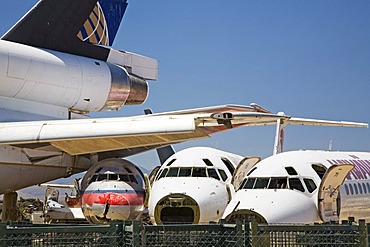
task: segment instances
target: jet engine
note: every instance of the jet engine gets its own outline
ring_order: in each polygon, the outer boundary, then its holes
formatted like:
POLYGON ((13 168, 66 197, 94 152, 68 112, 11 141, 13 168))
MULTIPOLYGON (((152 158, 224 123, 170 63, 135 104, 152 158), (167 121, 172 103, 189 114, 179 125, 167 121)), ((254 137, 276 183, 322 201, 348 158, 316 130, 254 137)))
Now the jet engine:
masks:
POLYGON ((130 53, 111 50, 111 54, 107 61, 95 59, 49 50, 37 48, 6 41, 2 41, 0 49, 0 98, 6 99, 8 109, 23 112, 26 107, 28 112, 32 112, 33 108, 41 109, 34 114, 45 114, 59 118, 66 118, 67 112, 78 113, 86 113, 107 110, 118 110, 124 105, 131 105, 142 104, 148 96, 148 84, 146 80, 156 80, 157 60, 130 53))

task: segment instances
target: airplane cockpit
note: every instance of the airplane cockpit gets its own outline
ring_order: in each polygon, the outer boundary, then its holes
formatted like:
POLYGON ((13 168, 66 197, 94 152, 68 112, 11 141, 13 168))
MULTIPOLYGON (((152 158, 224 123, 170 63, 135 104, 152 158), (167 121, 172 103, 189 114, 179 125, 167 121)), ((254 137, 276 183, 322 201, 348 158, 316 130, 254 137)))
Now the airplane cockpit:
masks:
POLYGON ((155 181, 157 181, 162 178, 167 177, 206 177, 213 178, 217 180, 222 181, 221 180, 225 182, 228 178, 228 176, 224 170, 223 169, 199 167, 172 167, 170 168, 165 168, 159 172, 155 179, 155 181))

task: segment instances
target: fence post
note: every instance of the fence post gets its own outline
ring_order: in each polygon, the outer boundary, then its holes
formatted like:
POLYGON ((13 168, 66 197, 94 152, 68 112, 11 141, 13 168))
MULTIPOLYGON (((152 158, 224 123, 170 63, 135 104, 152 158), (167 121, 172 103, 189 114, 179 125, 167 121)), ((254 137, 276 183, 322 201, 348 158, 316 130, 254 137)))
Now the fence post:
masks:
POLYGON ((240 219, 237 219, 236 222, 236 239, 237 237, 236 242, 236 246, 239 247, 243 247, 243 242, 242 235, 243 237, 242 231, 243 231, 242 227, 242 223, 240 219))
POLYGON ((368 247, 368 241, 367 230, 367 226, 364 219, 360 219, 359 222, 359 228, 360 242, 360 246, 358 247, 368 247))
POLYGON ((141 233, 141 226, 139 221, 133 221, 132 230, 132 235, 133 233, 132 240, 132 247, 140 247, 141 245, 140 241, 141 233))
POLYGON ((258 241, 257 233, 258 235, 258 225, 256 221, 257 220, 252 219, 252 221, 250 223, 250 244, 251 242, 250 246, 258 246, 257 239, 258 241))

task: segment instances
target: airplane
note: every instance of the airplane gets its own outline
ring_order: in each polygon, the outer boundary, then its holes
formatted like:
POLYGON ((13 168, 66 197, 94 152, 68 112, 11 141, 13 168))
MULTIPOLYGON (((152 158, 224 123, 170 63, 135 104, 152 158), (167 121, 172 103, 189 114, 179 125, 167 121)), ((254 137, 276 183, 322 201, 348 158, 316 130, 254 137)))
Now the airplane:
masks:
POLYGON ((43 212, 41 216, 43 218, 43 222, 48 224, 53 223, 74 223, 81 222, 85 223, 86 219, 83 213, 81 208, 80 201, 77 197, 74 185, 58 184, 52 184, 48 183, 38 185, 46 188, 44 202, 43 212), (70 194, 65 193, 64 201, 60 199, 60 191, 69 191, 72 193, 70 194))
POLYGON ((75 181, 75 186, 78 192, 77 197, 80 201, 83 214, 88 221, 93 224, 106 224, 113 220, 117 220, 140 219, 144 211, 144 207, 146 207, 149 194, 149 182, 146 175, 136 166, 127 160, 114 158, 110 158, 98 163, 92 166, 85 174, 80 185, 75 181))
MULTIPOLYGON (((111 158, 121 158, 171 144, 208 137, 212 134, 238 127, 275 124, 277 120, 293 119, 292 117, 273 114, 254 104, 249 106, 227 105, 200 108, 156 114, 114 118, 89 118, 88 113, 111 110, 119 110, 122 106, 142 104, 148 96, 148 80, 157 80, 158 63, 155 59, 111 48, 127 6, 127 0, 40 0, 33 8, 1 37, 0 44, 0 194, 4 194, 2 221, 13 215, 9 210, 15 208, 16 190, 85 171, 95 164, 111 158)), ((358 123, 340 122, 344 125, 359 126, 358 123)))
MULTIPOLYGON (((182 150, 176 154, 170 145, 157 150, 160 161, 162 165, 154 169, 149 176, 151 187, 149 202, 149 216, 152 223, 156 225, 175 223, 181 223, 202 224, 219 221, 224 215, 224 211, 230 208, 234 199, 235 190, 239 188, 244 178, 253 167, 261 161, 261 158, 252 156, 246 157, 212 148, 204 147, 194 147, 182 150)), ((330 124, 334 126, 333 122, 328 122, 324 120, 319 120, 296 118, 292 118, 288 120, 284 119, 277 120, 276 125, 276 132, 273 152, 274 154, 282 152, 283 148, 285 127, 290 124, 311 125, 324 126, 330 124)), ((284 116, 281 112, 278 115, 284 116)))
MULTIPOLYGON (((157 79, 158 63, 155 59, 111 48, 127 6, 127 0, 40 0, 32 9, 0 38, 0 133, 0 194, 4 194, 4 208, 11 210, 17 197, 14 191, 88 170, 92 165, 110 158, 121 158, 170 144, 207 137, 212 134, 232 128, 269 123, 281 118, 275 114, 270 114, 263 111, 256 105, 248 106, 228 105, 191 109, 146 116, 137 116, 117 118, 89 118, 88 113, 119 109, 125 105, 142 104, 148 96, 148 81, 157 79)), ((3 213, 2 220, 6 214, 11 217, 12 213, 3 213)))
POLYGON ((255 220, 259 223, 275 224, 290 223, 309 224, 327 222, 336 222, 352 218, 370 220, 370 210, 368 206, 370 202, 370 152, 352 152, 299 150, 280 153, 262 160, 250 169, 231 201, 225 210, 222 218, 232 222, 237 218, 251 220, 255 220))

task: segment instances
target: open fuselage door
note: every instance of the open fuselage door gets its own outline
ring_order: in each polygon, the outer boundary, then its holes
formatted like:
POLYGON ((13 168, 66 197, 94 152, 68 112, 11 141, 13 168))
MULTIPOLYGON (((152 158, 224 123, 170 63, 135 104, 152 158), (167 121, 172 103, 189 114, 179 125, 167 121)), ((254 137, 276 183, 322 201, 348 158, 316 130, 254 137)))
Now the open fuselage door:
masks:
POLYGON ((236 190, 238 189, 243 181, 243 180, 248 173, 261 159, 260 157, 245 157, 244 159, 240 161, 233 174, 233 176, 231 182, 236 190))
POLYGON ((340 203, 338 202, 339 192, 339 188, 343 183, 348 174, 355 166, 351 164, 341 164, 339 165, 335 165, 329 168, 323 177, 320 186, 318 196, 318 212, 320 217, 323 222, 335 221, 339 221, 340 203))

